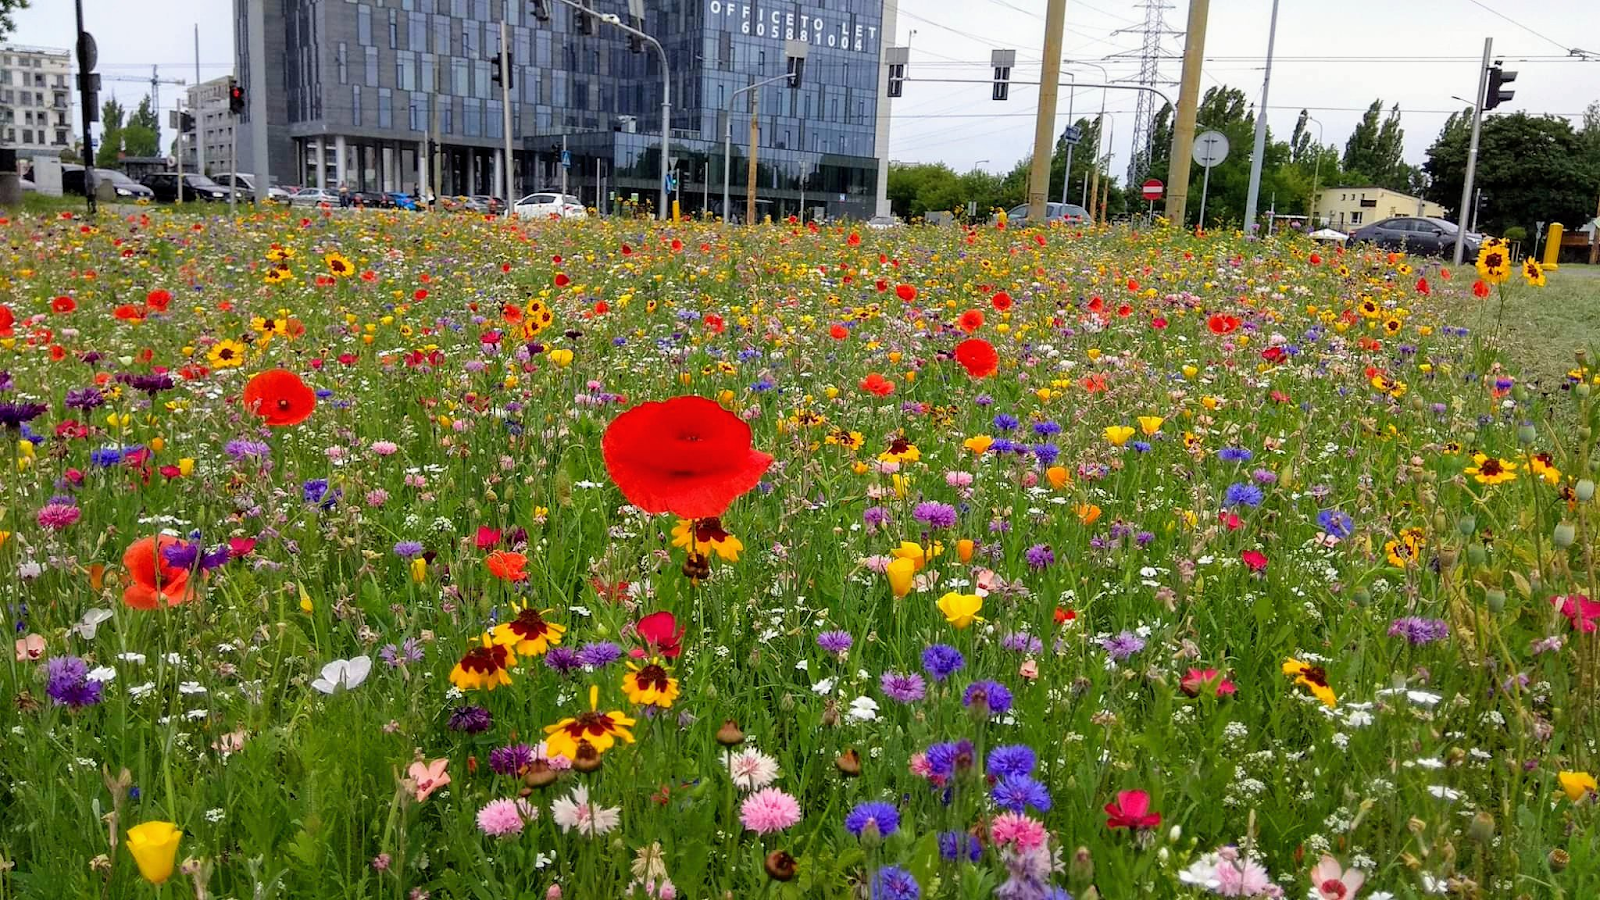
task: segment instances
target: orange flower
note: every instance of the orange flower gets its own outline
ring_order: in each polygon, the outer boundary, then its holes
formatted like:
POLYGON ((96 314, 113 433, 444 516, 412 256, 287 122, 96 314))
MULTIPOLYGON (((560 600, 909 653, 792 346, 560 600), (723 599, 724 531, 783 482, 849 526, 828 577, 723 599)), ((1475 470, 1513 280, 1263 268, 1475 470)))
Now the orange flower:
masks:
POLYGON ((172 566, 167 560, 165 552, 168 548, 183 544, 178 538, 168 535, 146 537, 134 542, 124 553, 123 562, 131 582, 124 590, 124 603, 133 608, 147 610, 157 608, 164 599, 168 605, 179 605, 193 599, 193 589, 189 582, 189 570, 172 566))
POLYGON ((864 391, 879 396, 886 396, 893 393, 895 389, 894 382, 887 379, 880 373, 873 372, 860 382, 859 387, 864 391))
POLYGON ((316 405, 315 393, 294 373, 280 368, 263 372, 254 376, 246 386, 243 396, 243 406, 265 420, 265 424, 275 427, 284 427, 298 424, 310 416, 316 405))
POLYGON ((976 309, 969 309, 961 315, 958 321, 958 327, 964 332, 970 334, 974 333, 984 325, 985 319, 983 313, 976 309))
POLYGON ((514 582, 526 580, 528 576, 524 570, 528 560, 524 554, 507 551, 497 551, 487 556, 486 565, 491 575, 501 580, 514 582))

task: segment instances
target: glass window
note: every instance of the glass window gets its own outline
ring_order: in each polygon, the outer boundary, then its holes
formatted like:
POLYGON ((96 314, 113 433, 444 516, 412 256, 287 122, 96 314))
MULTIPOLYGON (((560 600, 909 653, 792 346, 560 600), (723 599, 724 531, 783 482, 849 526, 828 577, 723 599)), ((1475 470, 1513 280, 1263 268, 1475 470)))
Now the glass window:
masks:
POLYGON ((378 68, 379 64, 378 51, 376 47, 369 46, 364 48, 365 54, 365 83, 370 87, 378 87, 378 68))
POLYGON ((468 5, 467 0, 451 0, 450 9, 450 13, 453 17, 460 18, 465 18, 468 13, 467 7, 468 5))
POLYGON ((416 51, 427 50, 427 17, 422 13, 412 11, 409 15, 409 24, 408 45, 411 50, 416 51))
POLYGON ((347 60, 348 50, 346 42, 341 42, 337 45, 336 52, 336 64, 338 72, 339 83, 344 84, 348 83, 348 77, 347 60))
POLYGON ((420 94, 413 93, 409 96, 408 105, 408 128, 413 131, 423 131, 427 130, 425 101, 420 94))
POLYGON ((461 30, 461 55, 470 58, 478 56, 478 49, 479 45, 477 27, 472 23, 463 23, 461 30))
POLYGON ((360 85, 352 85, 352 124, 356 126, 362 125, 362 89, 360 85))
POLYGON ((364 46, 372 45, 372 8, 364 4, 359 4, 357 8, 357 19, 358 43, 364 46))
POLYGON ((466 59, 455 58, 451 60, 452 70, 452 78, 451 93, 460 96, 466 96, 470 95, 468 80, 468 68, 466 59))
POLYGON ((441 131, 446 134, 454 134, 454 103, 446 98, 439 111, 441 126, 441 131))
POLYGON ((378 128, 388 129, 393 127, 392 118, 392 99, 391 90, 381 87, 378 91, 378 128))
POLYGON ((389 21, 389 45, 391 49, 398 49, 398 36, 399 32, 398 19, 398 11, 393 8, 388 9, 389 21))
POLYGON ((415 54, 411 52, 399 52, 397 56, 397 87, 402 90, 416 90, 416 73, 415 54))
POLYGON ((488 100, 486 114, 486 136, 492 138, 503 138, 503 104, 497 100, 488 100))
POLYGON ((474 61, 473 70, 473 85, 472 95, 476 97, 488 97, 490 87, 489 64, 485 61, 474 61))
POLYGON ((482 135, 482 126, 481 101, 475 98, 468 98, 464 103, 464 135, 470 137, 477 137, 482 135))
POLYGON ((474 20, 487 22, 490 16, 488 0, 475 0, 474 5, 473 14, 474 20))
POLYGON ((432 52, 437 55, 448 55, 451 51, 451 19, 444 16, 435 16, 433 22, 434 30, 432 52))

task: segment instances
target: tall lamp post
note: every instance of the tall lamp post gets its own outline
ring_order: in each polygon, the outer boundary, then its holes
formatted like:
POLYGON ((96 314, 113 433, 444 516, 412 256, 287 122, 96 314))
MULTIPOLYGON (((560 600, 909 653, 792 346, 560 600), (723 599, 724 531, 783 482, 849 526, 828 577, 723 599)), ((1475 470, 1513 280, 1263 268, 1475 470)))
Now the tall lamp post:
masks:
MULTIPOLYGON (((797 41, 787 41, 785 49, 788 70, 785 74, 764 79, 737 89, 730 96, 724 114, 724 154, 722 204, 722 217, 724 222, 728 222, 730 210, 730 179, 732 124, 735 101, 739 95, 782 81, 788 81, 798 87, 798 77, 793 60, 805 60, 809 44, 797 41)), ((757 187, 751 183, 746 189, 753 192, 757 187)))
MULTIPOLYGON (((1068 193, 1070 185, 1071 167, 1074 145, 1069 144, 1063 188, 1062 203, 1065 204, 1069 202, 1068 193)), ((1103 82, 1109 83, 1110 79, 1106 67, 1097 63, 1082 60, 1066 59, 1062 62, 1075 65, 1084 65, 1096 68, 1101 72, 1103 82)), ((1102 100, 1099 115, 1103 118, 1105 111, 1106 90, 1102 89, 1102 100)), ((1069 126, 1073 124, 1072 117, 1072 94, 1069 92, 1069 126)))

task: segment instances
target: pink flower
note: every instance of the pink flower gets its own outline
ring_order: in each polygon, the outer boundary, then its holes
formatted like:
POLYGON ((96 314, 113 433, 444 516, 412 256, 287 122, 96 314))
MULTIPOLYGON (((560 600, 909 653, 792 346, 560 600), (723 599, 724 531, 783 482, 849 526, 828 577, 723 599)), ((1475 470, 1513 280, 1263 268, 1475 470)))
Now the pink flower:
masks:
POLYGON ((1043 846, 1046 838, 1046 832, 1043 824, 1026 816, 1015 813, 1007 812, 996 816, 990 825, 990 835, 995 844, 1000 847, 1013 846, 1020 851, 1028 851, 1043 846))
POLYGON ((1227 696, 1236 693, 1236 686, 1214 668, 1200 669, 1191 667, 1180 683, 1181 690, 1190 697, 1197 697, 1204 691, 1218 697, 1227 696))
POLYGON ((23 638, 18 638, 15 642, 16 660, 21 661, 35 661, 43 657, 46 649, 45 639, 36 632, 23 638))
POLYGON ((760 834, 767 834, 784 830, 796 824, 801 818, 801 809, 794 797, 777 788, 765 788, 747 796, 741 806, 741 820, 745 828, 760 834))
POLYGON ((971 473, 962 471, 948 471, 945 475, 945 479, 948 486, 955 488, 966 488, 972 485, 974 478, 971 473))
POLYGON ((407 778, 403 780, 403 785, 412 792, 417 802, 424 802, 432 792, 451 783, 451 778, 445 771, 449 762, 448 758, 440 758, 428 762, 421 760, 412 763, 409 769, 407 778))
POLYGON ((923 778, 928 778, 932 776, 933 770, 928 762, 925 754, 921 752, 917 752, 912 755, 909 761, 909 766, 911 773, 923 778))
POLYGON ((1037 678, 1039 674, 1038 663, 1032 659, 1027 659, 1019 666, 1019 676, 1027 680, 1033 680, 1037 678))
POLYGON ((52 530, 60 531, 77 522, 80 517, 81 512, 77 506, 69 503, 49 503, 37 511, 36 519, 40 527, 52 530))
POLYGON ((1316 900, 1352 900, 1365 881, 1365 873, 1353 868, 1346 870, 1342 868, 1340 862, 1332 856, 1324 854, 1311 873, 1311 880, 1316 900))
POLYGON ((1572 623, 1573 628, 1586 633, 1594 633, 1598 628, 1594 620, 1600 617, 1600 604, 1583 595, 1574 594, 1552 597, 1552 603, 1558 606, 1562 615, 1572 623))
POLYGON ((1153 829, 1160 825, 1161 814, 1149 812, 1150 796, 1144 790, 1120 791, 1114 802, 1106 804, 1104 808, 1108 816, 1107 825, 1109 829, 1128 828, 1135 831, 1153 829))
POLYGON ((1259 572, 1265 569, 1268 564, 1268 557, 1264 554, 1256 550, 1246 550, 1241 553, 1241 560, 1254 572, 1259 572))
POLYGON ((479 810, 477 817, 477 825, 483 833, 492 837, 498 837, 520 834, 526 823, 536 817, 537 811, 527 800, 498 799, 491 801, 479 810))

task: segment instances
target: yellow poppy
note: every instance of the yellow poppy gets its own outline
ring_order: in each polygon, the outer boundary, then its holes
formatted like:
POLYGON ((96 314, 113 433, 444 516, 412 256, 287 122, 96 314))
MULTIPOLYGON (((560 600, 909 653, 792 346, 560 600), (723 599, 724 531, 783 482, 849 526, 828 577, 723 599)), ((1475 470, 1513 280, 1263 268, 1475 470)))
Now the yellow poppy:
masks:
POLYGON ((1048 482, 1052 488, 1058 490, 1071 483, 1071 479, 1069 471, 1063 466, 1056 465, 1047 468, 1045 474, 1048 482))
POLYGON ((1557 776, 1562 789, 1573 802, 1579 802, 1587 796, 1600 793, 1600 784, 1597 784, 1595 777, 1586 772, 1574 771, 1560 771, 1557 776))
POLYGON ((1137 421, 1144 435, 1149 436, 1153 436, 1159 432, 1164 422, 1164 417, 1156 416, 1140 416, 1137 421))
POLYGON ((896 597, 904 597, 910 592, 914 584, 916 569, 914 562, 909 558, 901 557, 893 560, 887 565, 885 572, 890 584, 892 591, 896 597))
POLYGON ((958 630, 964 630, 976 621, 984 621, 978 614, 983 607, 983 599, 980 595, 951 592, 941 597, 937 603, 938 608, 945 616, 948 623, 958 630))
POLYGON ((976 435, 966 439, 963 443, 963 447, 977 455, 981 455, 987 451, 993 443, 993 439, 987 435, 976 435))
POLYGON ((173 874, 175 858, 182 833, 172 822, 150 821, 128 829, 126 844, 135 861, 141 876, 153 884, 164 884, 173 874))
POLYGON ((1109 426, 1104 429, 1104 435, 1109 442, 1116 447, 1123 447, 1134 434, 1134 430, 1131 426, 1118 426, 1109 426))

